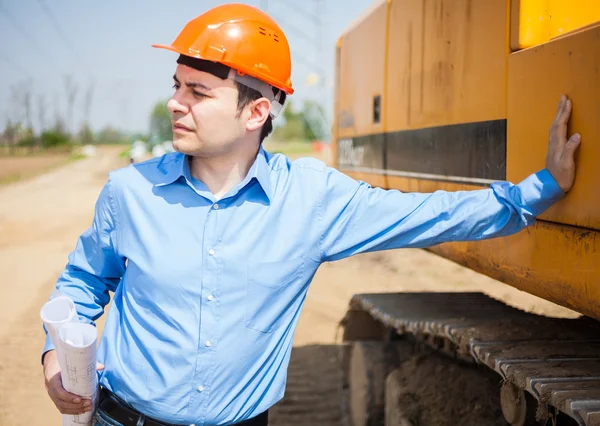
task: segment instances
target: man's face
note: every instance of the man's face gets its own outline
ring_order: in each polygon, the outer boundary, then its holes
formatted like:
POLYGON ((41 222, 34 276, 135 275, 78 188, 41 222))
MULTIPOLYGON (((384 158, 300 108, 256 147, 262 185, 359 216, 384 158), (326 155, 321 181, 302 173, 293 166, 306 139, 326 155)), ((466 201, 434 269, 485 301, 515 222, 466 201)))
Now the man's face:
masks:
POLYGON ((236 145, 246 134, 245 114, 239 116, 237 107, 238 91, 233 81, 228 79, 224 80, 205 72, 199 71, 184 65, 178 64, 174 78, 175 92, 168 103, 173 129, 173 143, 176 150, 185 154, 206 157, 225 154, 232 151, 236 145))

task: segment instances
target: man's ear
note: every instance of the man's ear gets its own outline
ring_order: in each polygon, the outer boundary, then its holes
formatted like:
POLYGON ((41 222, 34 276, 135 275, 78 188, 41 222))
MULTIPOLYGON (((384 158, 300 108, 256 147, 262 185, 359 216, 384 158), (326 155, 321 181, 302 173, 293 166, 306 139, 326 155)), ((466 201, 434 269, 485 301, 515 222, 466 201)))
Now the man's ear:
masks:
POLYGON ((270 101, 267 98, 263 97, 252 102, 248 107, 250 110, 250 114, 246 126, 247 130, 250 131, 261 129, 269 117, 271 105, 270 101))

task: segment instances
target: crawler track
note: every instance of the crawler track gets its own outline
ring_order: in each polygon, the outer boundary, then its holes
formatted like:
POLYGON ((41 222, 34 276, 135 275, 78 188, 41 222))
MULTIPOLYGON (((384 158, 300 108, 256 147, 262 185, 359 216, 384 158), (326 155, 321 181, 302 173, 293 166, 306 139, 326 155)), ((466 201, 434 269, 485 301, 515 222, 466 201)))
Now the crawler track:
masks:
POLYGON ((541 317, 515 309, 479 293, 394 293, 390 294, 357 294, 351 301, 349 315, 362 311, 361 315, 368 314, 396 336, 412 336, 441 352, 464 362, 484 365, 497 372, 505 383, 514 386, 515 392, 525 391, 537 399, 536 408, 538 420, 543 420, 549 416, 566 415, 574 420, 579 426, 600 426, 600 322, 588 318, 574 319, 560 319, 541 317))

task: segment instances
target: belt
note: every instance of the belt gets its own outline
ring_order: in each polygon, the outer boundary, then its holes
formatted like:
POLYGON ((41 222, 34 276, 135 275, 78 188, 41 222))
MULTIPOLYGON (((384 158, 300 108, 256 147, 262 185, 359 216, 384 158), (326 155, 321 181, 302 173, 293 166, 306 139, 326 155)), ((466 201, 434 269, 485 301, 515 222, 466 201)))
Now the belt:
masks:
MULTIPOLYGON (((98 409, 108 416, 112 419, 126 426, 180 426, 174 424, 162 422, 144 415, 127 404, 112 392, 102 387, 100 390, 98 409)), ((234 424, 236 426, 268 426, 268 410, 253 418, 234 424)))

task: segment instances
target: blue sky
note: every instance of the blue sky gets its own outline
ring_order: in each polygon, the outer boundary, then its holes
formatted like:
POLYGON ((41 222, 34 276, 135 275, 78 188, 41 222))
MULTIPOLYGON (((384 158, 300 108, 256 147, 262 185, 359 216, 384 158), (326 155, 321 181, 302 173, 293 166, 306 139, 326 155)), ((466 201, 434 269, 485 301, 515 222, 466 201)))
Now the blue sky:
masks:
MULTIPOLYGON (((66 118, 71 129, 79 128, 84 117, 84 99, 89 87, 94 87, 89 115, 92 128, 96 130, 108 125, 127 131, 147 131, 148 117, 154 103, 170 96, 176 54, 150 47, 152 43, 170 43, 186 22, 210 8, 227 2, 211 0, 101 0, 0 0, 0 103, 0 132, 8 119, 24 115, 23 94, 31 88, 31 117, 35 128, 42 119, 51 124, 57 111, 66 118), (73 86, 77 87, 72 120, 68 118, 66 80, 67 75, 71 76, 73 86), (43 119, 39 112, 41 104, 45 104, 43 119)), ((372 4, 372 0, 255 0, 242 2, 259 7, 266 6, 266 10, 280 25, 288 37, 292 51, 293 68, 292 79, 296 92, 291 99, 298 101, 309 98, 321 100, 331 110, 333 90, 335 41, 345 29, 372 4), (320 65, 326 75, 325 89, 307 83, 320 65), (322 23, 320 27, 309 16, 317 11, 322 23), (318 42, 319 36, 323 41, 320 50, 318 42)))

